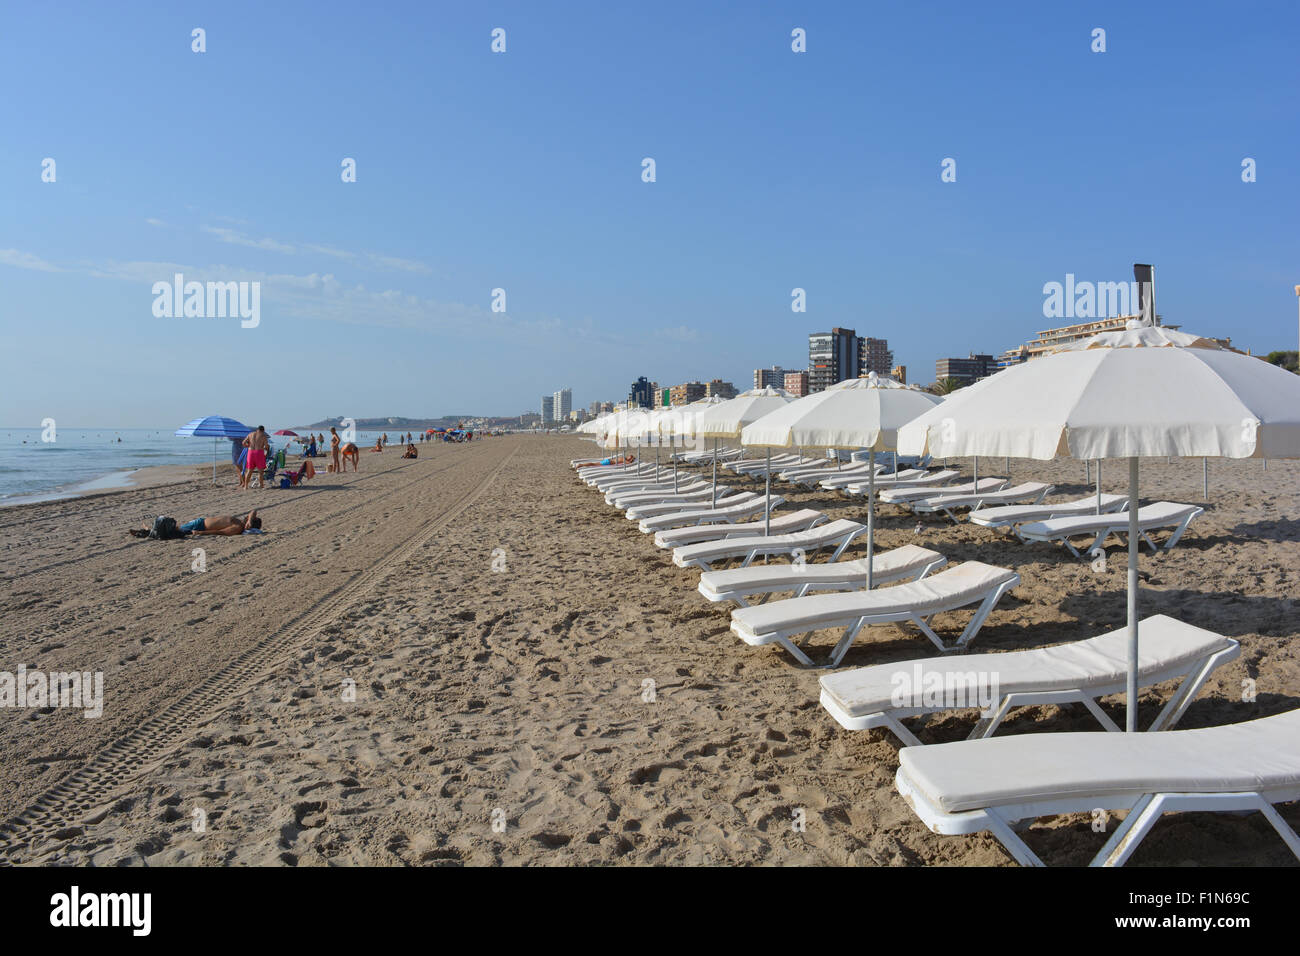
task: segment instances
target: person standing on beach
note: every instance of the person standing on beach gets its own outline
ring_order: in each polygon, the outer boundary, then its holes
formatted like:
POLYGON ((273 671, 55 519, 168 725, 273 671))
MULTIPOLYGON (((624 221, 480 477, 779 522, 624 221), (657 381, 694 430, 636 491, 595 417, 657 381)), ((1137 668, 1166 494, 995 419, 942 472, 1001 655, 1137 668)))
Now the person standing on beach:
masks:
POLYGON ((341 440, 334 426, 331 426, 331 436, 330 441, 333 469, 336 473, 340 471, 340 446, 341 440))
POLYGON ((245 465, 243 487, 250 487, 252 472, 256 470, 260 488, 264 488, 264 471, 267 461, 267 453, 269 449, 269 440, 263 425, 259 425, 256 430, 250 432, 243 442, 244 447, 248 448, 248 453, 245 465))

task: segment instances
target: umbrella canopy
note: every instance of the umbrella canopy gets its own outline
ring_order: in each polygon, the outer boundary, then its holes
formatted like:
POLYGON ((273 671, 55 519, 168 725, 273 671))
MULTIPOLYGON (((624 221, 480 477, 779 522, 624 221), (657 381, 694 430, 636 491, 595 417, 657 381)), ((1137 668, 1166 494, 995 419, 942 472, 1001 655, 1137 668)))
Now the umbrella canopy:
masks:
POLYGON ((785 407, 794 397, 785 390, 766 387, 744 392, 732 399, 723 401, 703 409, 694 416, 694 437, 733 438, 739 437, 744 427, 776 410, 785 407))
POLYGON ((286 429, 282 429, 274 432, 273 434, 277 436, 294 437, 299 437, 298 434, 294 431, 286 429))
POLYGON ((873 373, 869 377, 845 380, 817 393, 797 399, 743 428, 740 441, 746 445, 778 447, 864 448, 878 452, 894 448, 899 427, 929 410, 943 400, 939 397, 873 373))
POLYGON ((742 430, 741 439, 744 444, 777 447, 867 448, 872 454, 868 472, 867 588, 873 587, 875 452, 895 448, 899 426, 927 412, 943 400, 939 397, 872 372, 867 377, 842 381, 822 391, 796 400, 759 419, 742 430))
POLYGON ((1300 376, 1200 337, 1133 321, 1126 330, 1100 334, 1021 365, 1014 366, 963 390, 900 430, 899 451, 944 457, 970 455, 1010 455, 1045 460, 1062 456, 1082 458, 1126 457, 1129 461, 1128 606, 1129 657, 1127 730, 1136 731, 1138 629, 1138 461, 1145 456, 1300 458, 1300 376))
POLYGON ((216 446, 215 439, 220 438, 239 440, 247 436, 253 429, 235 420, 221 416, 206 416, 192 420, 175 431, 176 436, 210 437, 214 438, 213 459, 213 482, 216 482, 215 452, 216 446))
POLYGON ((898 450, 905 455, 923 448, 936 456, 999 455, 1046 460, 1065 456, 1084 459, 1169 456, 1245 458, 1300 458, 1300 377, 1256 358, 1220 346, 1212 340, 1156 326, 1143 326, 1097 335, 1030 362, 1013 367, 953 394, 943 406, 915 420, 904 431, 898 450))
POLYGON ((197 418, 182 426, 174 434, 178 436, 212 437, 223 438, 237 438, 241 439, 247 436, 253 429, 235 420, 221 416, 207 416, 197 418))

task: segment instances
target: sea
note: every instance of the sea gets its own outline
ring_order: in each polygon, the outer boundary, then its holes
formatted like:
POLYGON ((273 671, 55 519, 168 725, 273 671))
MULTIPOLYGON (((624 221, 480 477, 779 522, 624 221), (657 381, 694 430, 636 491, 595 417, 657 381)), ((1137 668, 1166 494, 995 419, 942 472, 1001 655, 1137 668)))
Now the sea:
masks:
MULTIPOLYGON (((173 428, 83 428, 58 426, 52 436, 42 428, 0 427, 0 507, 28 502, 74 497, 81 494, 128 486, 130 474, 138 469, 162 465, 201 464, 215 460, 219 463, 231 461, 230 440, 176 436, 173 428)), ((358 431, 356 441, 363 449, 374 442, 379 433, 358 431)), ((272 449, 279 449, 284 438, 272 436, 272 449)), ((291 453, 301 450, 293 439, 289 439, 291 453)))

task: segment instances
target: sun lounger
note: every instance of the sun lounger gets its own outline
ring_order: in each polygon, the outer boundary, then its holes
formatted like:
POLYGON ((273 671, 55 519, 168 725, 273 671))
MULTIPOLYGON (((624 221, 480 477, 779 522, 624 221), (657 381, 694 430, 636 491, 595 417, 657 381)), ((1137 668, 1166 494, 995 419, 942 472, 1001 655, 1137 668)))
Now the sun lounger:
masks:
MULTIPOLYGON (((749 499, 720 507, 710 508, 702 506, 670 514, 647 517, 639 522, 639 529, 645 534, 673 528, 733 522, 764 514, 769 506, 766 497, 754 495, 749 499)), ((786 501, 782 496, 772 496, 770 505, 773 509, 786 501)))
MULTIPOLYGON (((698 525, 655 532, 654 540, 657 547, 668 549, 704 542, 731 538, 764 536, 767 521, 760 519, 752 522, 729 524, 698 525)), ((828 520, 825 514, 812 509, 802 509, 794 512, 772 516, 770 522, 770 533, 779 535, 806 530, 828 520)))
POLYGON ((881 491, 877 487, 877 500, 885 504, 893 504, 908 508, 912 502, 936 497, 940 495, 961 495, 977 493, 990 493, 1005 487, 1006 480, 998 478, 983 478, 976 481, 969 481, 959 484, 945 486, 941 491, 926 486, 908 486, 881 491))
MULTIPOLYGON (((668 476, 651 476, 641 479, 622 479, 618 481, 606 483, 595 490, 601 491, 607 500, 616 495, 630 493, 636 491, 647 491, 666 490, 671 492, 673 488, 672 474, 668 476)), ((678 481, 679 488, 697 480, 692 476, 682 476, 678 481)))
MULTIPOLYGON (((914 660, 854 669, 821 677, 821 704, 846 730, 888 728, 908 747, 922 743, 901 722, 902 718, 985 705, 989 707, 969 735, 969 739, 992 736, 1012 707, 1082 703, 1108 731, 1121 731, 1096 702, 1099 697, 1126 692, 1128 636, 1124 627, 1095 638, 1043 648, 948 658, 914 660), (932 687, 943 691, 934 699, 916 699, 909 693, 899 702, 895 695, 903 680, 918 694, 932 687)), ((1239 642, 1161 614, 1145 618, 1140 625, 1139 688, 1174 680, 1182 682, 1149 728, 1155 732, 1175 725, 1212 671, 1239 656, 1239 642)))
MULTIPOLYGON (((930 495, 938 493, 937 488, 947 486, 961 474, 955 470, 943 469, 939 471, 924 474, 919 477, 887 483, 877 479, 876 484, 876 492, 878 496, 885 491, 898 492, 914 489, 930 495)), ((850 495, 866 495, 870 488, 869 483, 860 480, 845 486, 841 489, 850 495)))
MULTIPOLYGON (((647 518, 690 511, 713 510, 708 508, 708 496, 706 492, 702 500, 693 497, 688 500, 668 500, 661 502, 639 505, 627 509, 625 517, 638 522, 647 518)), ((750 492, 735 492, 727 496, 722 496, 723 489, 720 485, 718 500, 714 508, 725 508, 758 500, 763 500, 764 496, 750 492)))
POLYGON ((930 513, 941 511, 954 522, 960 521, 954 511, 960 509, 975 509, 990 503, 1000 504, 1021 503, 1039 503, 1055 486, 1040 482, 1026 482, 1014 487, 982 493, 946 493, 910 502, 911 510, 915 513, 930 513))
MULTIPOLYGON (((812 592, 865 589, 867 566, 865 559, 825 564, 808 564, 752 565, 748 567, 707 572, 702 575, 698 587, 699 592, 711 602, 734 601, 742 607, 750 606, 745 598, 757 594, 765 595, 762 604, 772 593, 792 590, 797 598, 812 592)), ((873 586, 904 580, 919 580, 946 562, 946 558, 937 552, 914 545, 904 546, 874 555, 873 586)))
POLYGON ((678 567, 697 567, 705 571, 711 570, 710 565, 715 561, 737 559, 741 561, 741 567, 747 567, 758 557, 772 555, 791 556, 801 550, 807 557, 823 548, 834 546, 834 551, 827 561, 834 562, 857 536, 866 532, 866 526, 857 522, 841 519, 800 532, 778 535, 739 538, 695 544, 674 548, 673 559, 678 567))
MULTIPOLYGON (((649 488, 608 491, 605 496, 606 502, 621 510, 637 504, 647 504, 676 499, 693 500, 692 496, 703 495, 707 500, 713 492, 710 482, 693 479, 679 482, 678 488, 674 490, 670 482, 649 488)), ((720 495, 724 486, 719 486, 720 495)))
POLYGON ((806 666, 816 666, 792 638, 823 629, 845 628, 844 632, 832 651, 827 666, 836 666, 850 648, 859 631, 868 624, 913 621, 943 654, 966 649, 1001 596, 1021 581, 1016 572, 977 562, 966 562, 919 581, 886 588, 840 594, 810 595, 732 611, 731 630, 752 647, 778 642, 806 666), (975 615, 957 639, 948 645, 930 628, 929 621, 934 615, 977 604, 975 615))
MULTIPOLYGON (((895 487, 925 479, 932 473, 920 469, 909 469, 885 475, 878 474, 876 480, 877 488, 886 487, 895 487)), ((867 487, 866 479, 869 478, 869 473, 851 473, 847 472, 841 476, 828 476, 818 483, 820 487, 830 490, 842 490, 861 483, 863 488, 867 487)), ((955 471, 949 472, 937 472, 932 474, 945 476, 943 480, 950 480, 959 474, 955 471)))
MULTIPOLYGON (((625 509, 630 505, 654 503, 674 499, 685 499, 694 500, 690 496, 702 494, 706 499, 710 497, 712 490, 710 483, 696 480, 684 481, 679 482, 678 490, 674 491, 669 483, 666 488, 657 485, 648 489, 636 489, 618 490, 605 494, 606 501, 621 510, 625 509)), ((724 486, 718 486, 718 494, 722 495, 724 486)))
POLYGON ((1225 812, 1260 811, 1295 855, 1300 859, 1300 839, 1272 805, 1300 799, 1300 709, 1231 725, 1156 733, 1075 733, 1029 734, 902 749, 895 781, 898 791, 930 830, 946 835, 990 831, 1021 865, 1045 865, 1016 832, 1023 824, 1043 816, 1113 810, 1129 812, 1094 858, 1091 866, 1122 866, 1165 812, 1225 812))
POLYGON ((616 487, 633 487, 639 484, 654 484, 672 481, 672 469, 656 469, 652 466, 644 469, 640 475, 634 471, 613 475, 598 475, 586 480, 588 486, 604 492, 616 487))
MULTIPOLYGON (((840 478, 847 482, 854 479, 864 481, 868 479, 872 467, 866 463, 845 464, 838 468, 834 466, 824 467, 794 469, 780 473, 778 478, 805 487, 817 487, 822 481, 840 478)), ((878 479, 882 474, 882 466, 877 463, 876 468, 878 479)))
MULTIPOLYGON (((1111 533, 1126 534, 1129 527, 1129 513, 1123 513, 1055 518, 1021 525, 1019 536, 1025 541, 1063 542, 1074 556, 1079 557, 1080 553, 1068 539, 1075 536, 1096 534, 1096 538, 1085 552, 1092 553, 1111 533)), ((1169 551, 1181 538, 1192 520, 1205 510, 1197 506, 1161 501, 1141 507, 1138 513, 1138 526, 1141 537, 1154 551, 1158 548, 1147 533, 1158 529, 1172 528, 1173 532, 1163 547, 1169 551)))
MULTIPOLYGON (((767 474, 768 466, 765 458, 756 460, 747 460, 729 464, 729 468, 738 475, 761 476, 767 474)), ((802 458, 795 456, 786 456, 780 459, 774 455, 770 464, 773 475, 784 469, 800 465, 817 463, 819 459, 807 458, 802 458)))
MULTIPOLYGON (((1052 518, 1095 514, 1097 509, 1096 495, 1071 501, 1054 503, 1045 502, 1035 505, 1008 505, 975 509, 968 516, 971 523, 990 528, 1014 527, 1024 523, 1044 520, 1052 518)), ((1101 499, 1101 513, 1123 511, 1127 506, 1127 496, 1116 494, 1102 494, 1101 499)))

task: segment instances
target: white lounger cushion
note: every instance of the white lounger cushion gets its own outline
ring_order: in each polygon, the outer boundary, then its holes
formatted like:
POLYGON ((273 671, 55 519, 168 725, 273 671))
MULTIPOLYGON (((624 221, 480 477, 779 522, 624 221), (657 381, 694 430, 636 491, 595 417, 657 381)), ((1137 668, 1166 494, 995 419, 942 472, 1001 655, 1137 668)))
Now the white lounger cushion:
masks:
MULTIPOLYGON (((1059 517, 1093 514, 1096 510, 1097 496, 1089 497, 1061 503, 1044 503, 1040 505, 1009 505, 990 508, 981 508, 971 513, 969 517, 972 522, 988 527, 998 527, 1059 517)), ((1103 514, 1123 508, 1128 496, 1116 494, 1102 494, 1101 501, 1103 514)))
MULTIPOLYGON (((948 469, 923 474, 915 478, 901 478, 893 482, 881 480, 876 480, 876 492, 878 496, 884 491, 900 491, 908 489, 925 489, 928 494, 938 493, 935 486, 941 486, 959 476, 959 471, 948 469)), ((870 490, 870 483, 859 480, 843 488, 849 493, 858 495, 865 494, 870 490)))
POLYGON ((835 626, 856 617, 897 615, 900 620, 921 617, 983 601, 992 590, 1018 576, 1014 571, 977 562, 969 561, 921 580, 883 589, 806 596, 732 611, 732 631, 751 636, 835 626))
POLYGON ((865 531, 865 525, 844 519, 840 519, 801 532, 779 535, 751 537, 701 543, 675 548, 673 557, 674 563, 682 567, 687 567, 697 561, 709 562, 744 555, 754 549, 761 549, 760 553, 792 552, 796 549, 811 551, 841 541, 845 536, 865 531))
POLYGON ((934 806, 949 813, 1001 806, 1035 804, 1096 796, 1104 807, 1108 797, 1134 797, 1155 793, 1230 793, 1290 790, 1300 787, 1300 709, 1286 713, 1225 726, 1157 733, 1070 733, 1032 734, 905 748, 899 752, 900 774, 934 806))
MULTIPOLYGON (((765 520, 744 523, 705 525, 660 531, 655 534, 655 544, 661 548, 674 548, 702 542, 730 538, 761 536, 765 534, 765 520)), ((770 533, 779 535, 806 530, 825 520, 826 516, 822 513, 812 509, 801 510, 780 515, 773 515, 770 522, 770 533)))
MULTIPOLYGON (((676 499, 671 498, 629 507, 624 514, 627 519, 637 521, 656 516, 703 510, 709 495, 705 493, 703 503, 700 498, 693 496, 676 499)), ((755 501, 762 501, 764 496, 751 492, 740 492, 728 493, 729 489, 719 486, 717 508, 724 508, 755 501)))
MULTIPOLYGON (((703 503, 688 510, 646 518, 640 521, 639 528, 644 534, 674 528, 704 524, 729 523, 736 518, 748 518, 764 512, 769 507, 765 497, 754 494, 752 498, 724 506, 719 502, 720 507, 708 508, 707 503, 703 503)), ((772 496, 770 507, 774 508, 784 503, 785 499, 781 496, 772 496)))
MULTIPOLYGON (((903 485, 926 477, 928 473, 922 469, 909 469, 885 475, 878 475, 876 482, 878 489, 883 486, 894 487, 903 485)), ((843 475, 834 475, 826 477, 819 482, 820 487, 830 490, 843 489, 847 487, 864 481, 864 476, 869 478, 869 472, 851 472, 846 468, 843 475)), ((955 477, 957 472, 953 471, 951 477, 955 477)))
MULTIPOLYGON (((1048 538, 1056 538, 1095 533, 1113 527, 1121 531, 1128 529, 1128 514, 1110 513, 1101 515, 1089 515, 1055 518, 1023 525, 1021 529, 1021 535, 1048 538)), ((1203 510, 1196 506, 1165 501, 1161 501, 1141 507, 1138 513, 1138 527, 1143 531, 1179 524, 1191 514, 1203 510)))
POLYGON ((968 493, 946 493, 916 502, 913 506, 914 510, 937 510, 969 507, 985 502, 1010 502, 1036 499, 1050 492, 1053 486, 1042 482, 1026 482, 1014 487, 980 494, 968 493))
MULTIPOLYGON (((827 564, 808 564, 798 567, 791 564, 763 565, 706 572, 701 577, 697 590, 711 600, 721 600, 732 593, 751 594, 798 589, 810 584, 815 591, 820 586, 850 585, 865 589, 867 567, 865 559, 827 564)), ((873 576, 878 584, 912 576, 937 563, 944 564, 944 556, 937 552, 911 544, 876 554, 873 561, 873 576)))
POLYGON ((908 487, 897 489, 887 489, 882 491, 877 487, 877 497, 881 502, 899 504, 935 497, 939 494, 952 495, 996 491, 1005 486, 1005 480, 997 478, 982 478, 978 482, 972 481, 950 486, 941 491, 926 487, 908 487))
MULTIPOLYGON (((1095 638, 1048 647, 997 653, 969 654, 956 658, 931 658, 857 668, 821 677, 822 692, 838 713, 850 718, 897 710, 892 701, 896 686, 893 679, 901 671, 910 675, 918 664, 924 674, 939 673, 963 700, 974 700, 978 686, 967 682, 981 679, 978 675, 996 675, 999 696, 1124 686, 1127 674, 1128 628, 1122 627, 1095 638)), ((1148 686, 1153 678, 1167 672, 1185 672, 1193 663, 1236 645, 1231 639, 1161 614, 1140 621, 1139 660, 1139 686, 1148 686)))

